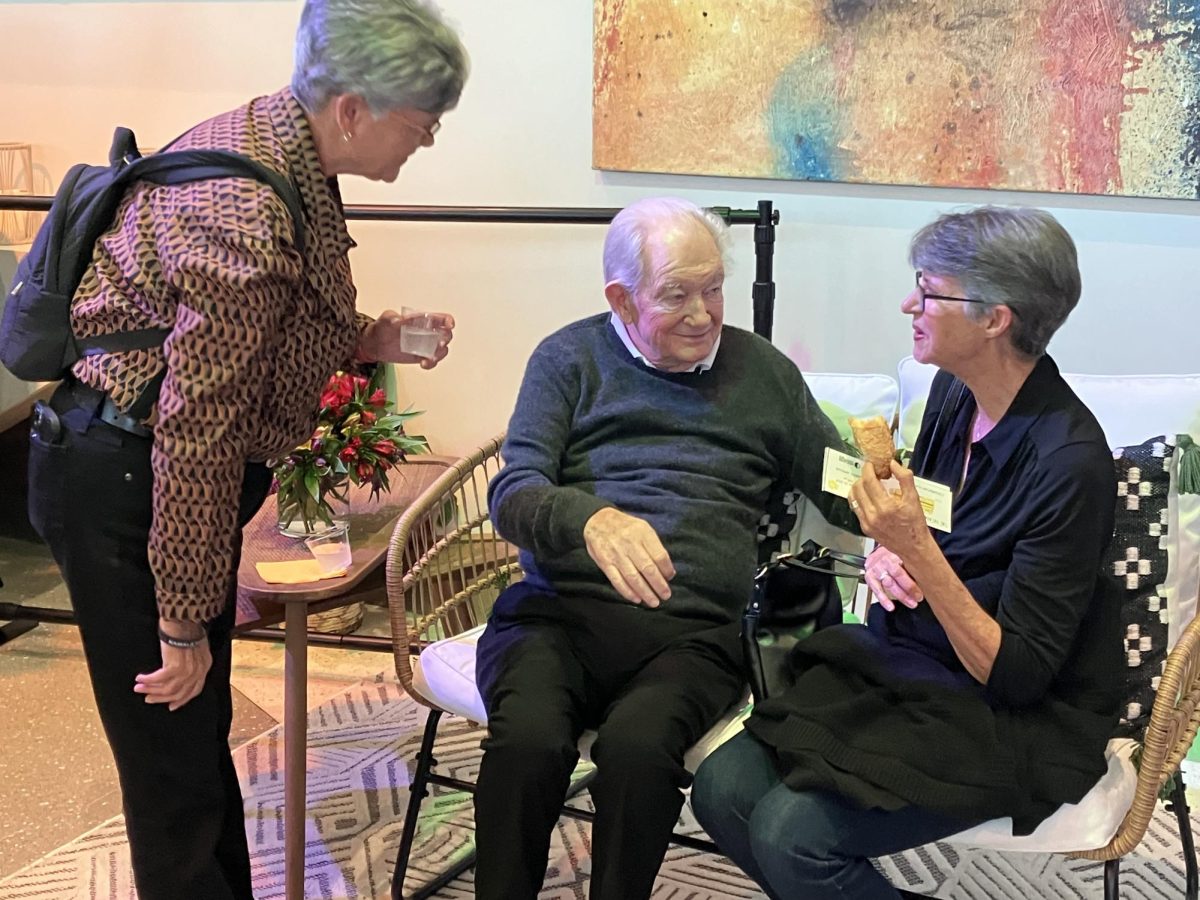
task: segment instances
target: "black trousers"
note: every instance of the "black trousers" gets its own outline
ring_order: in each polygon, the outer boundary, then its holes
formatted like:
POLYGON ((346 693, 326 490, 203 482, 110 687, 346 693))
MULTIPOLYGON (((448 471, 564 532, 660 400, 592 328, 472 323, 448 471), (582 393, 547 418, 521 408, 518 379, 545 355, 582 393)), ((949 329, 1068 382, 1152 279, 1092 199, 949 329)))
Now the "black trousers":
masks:
POLYGON ((712 626, 637 607, 543 596, 522 582, 507 589, 497 602, 477 649, 477 680, 490 717, 475 797, 477 850, 476 897, 485 900, 535 898, 545 876, 550 842, 578 755, 577 740, 587 727, 599 731, 591 752, 598 771, 590 790, 597 811, 592 833, 591 900, 632 900, 649 897, 691 779, 682 762, 684 754, 738 698, 743 687, 736 624, 712 626))
MULTIPOLYGON (((155 587, 146 552, 152 511, 151 441, 94 419, 91 410, 79 408, 64 388, 50 401, 61 422, 56 435, 46 429, 30 438, 30 520, 51 549, 66 582, 79 626, 97 706, 119 774, 135 882, 140 900, 218 900, 253 897, 241 794, 228 743, 232 715, 230 634, 236 612, 236 554, 232 571, 212 573, 226 583, 230 601, 209 632, 213 664, 201 694, 173 713, 163 704, 149 704, 133 690, 135 676, 161 667, 155 587)), ((256 463, 246 468, 235 547, 240 548, 240 528, 262 504, 270 485, 270 471, 256 463)))

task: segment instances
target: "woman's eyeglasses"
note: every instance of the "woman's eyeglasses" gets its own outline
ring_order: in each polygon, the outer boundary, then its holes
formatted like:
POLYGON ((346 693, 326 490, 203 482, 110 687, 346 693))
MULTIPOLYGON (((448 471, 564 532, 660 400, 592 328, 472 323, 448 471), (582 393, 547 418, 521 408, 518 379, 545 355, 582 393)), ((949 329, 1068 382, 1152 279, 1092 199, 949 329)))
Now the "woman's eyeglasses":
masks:
MULTIPOLYGON (((924 312, 927 299, 957 302, 983 304, 989 304, 989 301, 971 298, 942 295, 926 291, 922 284, 923 270, 916 270, 915 275, 918 303, 918 312, 924 312)), ((1015 317, 1018 313, 1009 305, 1005 304, 1015 317)))
POLYGON ((421 132, 423 136, 422 144, 432 145, 441 126, 440 120, 434 122, 429 127, 409 119, 403 115, 397 113, 397 118, 404 124, 412 128, 421 132))

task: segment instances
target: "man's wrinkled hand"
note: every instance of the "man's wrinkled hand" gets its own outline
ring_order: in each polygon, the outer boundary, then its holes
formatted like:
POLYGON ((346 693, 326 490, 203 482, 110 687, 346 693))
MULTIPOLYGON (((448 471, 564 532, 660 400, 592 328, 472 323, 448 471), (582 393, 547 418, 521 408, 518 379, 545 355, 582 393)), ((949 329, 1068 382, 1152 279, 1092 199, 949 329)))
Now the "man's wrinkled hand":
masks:
POLYGON ((192 639, 197 632, 204 639, 195 648, 181 648, 172 646, 160 641, 162 667, 152 672, 136 675, 133 692, 144 695, 146 702, 156 704, 166 703, 170 712, 179 709, 200 694, 212 664, 211 650, 207 637, 202 631, 178 633, 179 629, 172 630, 169 625, 159 624, 174 637, 192 639))
POLYGON ((669 583, 676 572, 667 552, 653 528, 644 520, 610 507, 601 510, 591 516, 584 526, 583 533, 588 553, 621 596, 629 602, 654 608, 671 597, 669 583))

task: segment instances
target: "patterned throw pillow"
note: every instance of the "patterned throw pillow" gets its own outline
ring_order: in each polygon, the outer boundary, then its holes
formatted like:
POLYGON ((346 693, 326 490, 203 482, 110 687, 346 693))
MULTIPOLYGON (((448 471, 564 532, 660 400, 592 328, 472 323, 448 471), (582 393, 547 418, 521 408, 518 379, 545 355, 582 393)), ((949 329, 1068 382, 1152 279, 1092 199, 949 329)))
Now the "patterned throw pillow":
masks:
POLYGON ((1151 709, 1168 651, 1168 614, 1164 588, 1168 564, 1168 496, 1170 484, 1170 463, 1175 448, 1161 435, 1136 445, 1113 450, 1117 477, 1117 502, 1112 546, 1112 571, 1123 588, 1122 621, 1125 627, 1124 645, 1128 669, 1126 680, 1126 705, 1122 713, 1118 734, 1141 740, 1149 720, 1151 709))

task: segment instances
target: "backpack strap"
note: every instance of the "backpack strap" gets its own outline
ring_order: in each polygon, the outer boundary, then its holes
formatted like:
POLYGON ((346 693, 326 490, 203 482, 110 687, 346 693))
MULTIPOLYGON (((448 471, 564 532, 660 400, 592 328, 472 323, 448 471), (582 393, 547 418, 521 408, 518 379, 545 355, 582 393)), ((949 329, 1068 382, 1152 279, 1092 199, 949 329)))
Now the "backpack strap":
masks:
MULTIPOLYGON (((299 193, 291 181, 275 170, 255 160, 231 151, 209 149, 160 152, 147 157, 137 157, 133 134, 126 129, 117 129, 110 158, 114 165, 124 160, 127 164, 115 180, 124 185, 143 180, 162 185, 176 185, 215 178, 248 177, 267 184, 287 206, 294 228, 294 246, 303 258, 306 247, 303 206, 299 193)), ((169 328, 149 328, 101 335, 75 341, 83 356, 151 348, 162 344, 171 332, 169 328)), ((164 366, 147 384, 127 414, 138 421, 145 418, 157 400, 166 371, 164 366)))
POLYGON ((86 338, 76 338, 75 342, 81 356, 87 357, 101 354, 127 352, 132 350, 147 349, 161 345, 172 330, 168 328, 149 328, 131 331, 108 333, 86 338))
POLYGON ((141 152, 137 149, 136 138, 132 130, 119 125, 114 132, 114 138, 109 153, 109 162, 112 167, 131 164, 142 157, 141 152))
POLYGON ((175 185, 215 178, 248 177, 267 184, 287 206, 294 224, 294 246, 303 257, 306 247, 303 207, 299 194, 292 182, 277 171, 257 161, 231 151, 211 149, 166 151, 137 159, 126 167, 118 178, 126 183, 138 180, 144 180, 163 185, 175 185))
MULTIPOLYGON (((115 181, 124 186, 140 179, 163 185, 177 185, 207 179, 233 177, 249 177, 269 185, 289 209, 294 228, 294 245, 302 257, 306 247, 303 208, 299 194, 289 179, 259 162, 234 152, 221 150, 190 150, 165 152, 146 157, 137 157, 133 134, 128 129, 118 128, 109 157, 113 164, 127 163, 115 181)), ((105 334, 75 340, 82 356, 151 348, 160 345, 170 333, 170 329, 150 328, 133 331, 105 334)))
POLYGON ((139 396, 127 411, 127 415, 132 419, 138 422, 145 420, 150 414, 152 408, 157 401, 167 371, 165 364, 145 386, 139 396))

